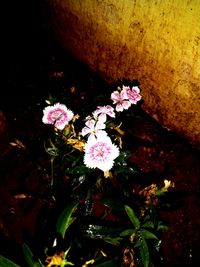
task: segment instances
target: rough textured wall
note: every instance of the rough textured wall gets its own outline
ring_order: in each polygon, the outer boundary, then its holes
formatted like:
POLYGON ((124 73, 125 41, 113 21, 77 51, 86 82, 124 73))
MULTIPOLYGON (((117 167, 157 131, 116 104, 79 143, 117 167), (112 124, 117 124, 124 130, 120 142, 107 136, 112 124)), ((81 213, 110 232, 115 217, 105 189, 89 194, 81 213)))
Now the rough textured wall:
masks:
POLYGON ((187 138, 194 144, 200 145, 200 21, 200 7, 199 0, 169 0, 165 1, 159 0, 77 0, 45 0, 50 11, 51 25, 57 39, 66 49, 70 51, 78 58, 86 63, 94 70, 100 72, 104 79, 110 82, 125 78, 130 80, 137 79, 140 84, 144 101, 143 108, 155 118, 164 126, 187 138))

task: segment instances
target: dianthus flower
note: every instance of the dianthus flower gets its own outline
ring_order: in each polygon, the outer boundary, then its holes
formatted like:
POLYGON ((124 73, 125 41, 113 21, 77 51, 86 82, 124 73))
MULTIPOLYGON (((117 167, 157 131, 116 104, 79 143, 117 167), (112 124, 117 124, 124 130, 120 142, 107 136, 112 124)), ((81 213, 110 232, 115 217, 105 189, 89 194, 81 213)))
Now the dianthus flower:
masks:
POLYGON ((62 130, 63 130, 66 125, 68 125, 69 121, 73 119, 74 113, 63 104, 57 103, 52 106, 48 106, 44 108, 43 112, 43 116, 42 120, 44 124, 50 124, 54 125, 57 129, 62 130))
POLYGON ((94 117, 98 116, 98 119, 103 122, 106 122, 107 118, 107 115, 113 118, 115 118, 115 114, 114 109, 112 106, 108 105, 104 106, 98 106, 96 110, 93 113, 94 117))
POLYGON ((121 112, 125 109, 128 109, 131 105, 130 101, 127 99, 127 95, 125 90, 120 91, 122 92, 116 91, 114 91, 111 95, 111 99, 113 102, 113 104, 116 104, 116 110, 117 112, 121 112))
POLYGON ((105 129, 106 126, 105 123, 102 122, 98 120, 97 121, 93 119, 90 119, 86 121, 85 125, 86 125, 82 130, 81 134, 83 135, 81 136, 85 136, 85 135, 89 134, 88 139, 88 140, 95 139, 99 136, 105 136, 103 137, 107 136, 107 133, 102 129, 105 129))
POLYGON ((112 143, 111 139, 108 136, 103 138, 102 137, 98 137, 97 139, 88 140, 84 147, 85 154, 84 155, 84 163, 87 167, 92 168, 97 168, 105 172, 109 171, 112 167, 114 163, 114 159, 118 157, 119 155, 119 149, 116 145, 112 143))
POLYGON ((138 86, 133 86, 131 90, 129 86, 124 86, 123 85, 122 90, 126 92, 124 93, 128 96, 127 97, 131 104, 137 104, 137 102, 141 100, 140 90, 138 86))

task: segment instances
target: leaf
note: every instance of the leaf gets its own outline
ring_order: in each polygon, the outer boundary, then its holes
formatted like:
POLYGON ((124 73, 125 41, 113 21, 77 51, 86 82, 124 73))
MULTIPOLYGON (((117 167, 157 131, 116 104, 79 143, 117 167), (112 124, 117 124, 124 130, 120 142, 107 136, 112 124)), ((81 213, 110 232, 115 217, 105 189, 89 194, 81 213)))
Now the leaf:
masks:
POLYGON ((150 229, 154 228, 154 225, 152 221, 146 221, 143 225, 142 223, 142 227, 145 228, 152 228, 150 229))
POLYGON ((21 149, 26 150, 26 146, 20 141, 21 140, 15 139, 15 142, 10 142, 9 144, 13 146, 17 147, 21 149))
POLYGON ((64 262, 62 262, 60 267, 64 267, 68 265, 74 266, 73 265, 75 264, 71 262, 66 259, 71 248, 71 246, 65 251, 64 255, 66 256, 64 256, 65 260, 62 261, 64 262))
POLYGON ((116 160, 116 163, 121 165, 123 163, 131 156, 131 152, 127 150, 128 151, 122 151, 116 160))
POLYGON ((158 231, 162 231, 163 232, 168 230, 168 226, 164 225, 158 225, 157 230, 158 231))
POLYGON ((66 260, 62 262, 64 263, 60 265, 62 266, 59 267, 64 267, 70 265, 70 266, 74 266, 74 263, 70 262, 66 260))
POLYGON ((29 247, 25 244, 23 244, 23 250, 24 256, 26 261, 30 267, 34 267, 35 265, 35 261, 33 260, 33 256, 34 256, 32 252, 29 247))
POLYGON ((41 263, 34 260, 34 255, 30 249, 27 244, 24 243, 22 249, 23 247, 23 251, 25 259, 29 266, 30 267, 43 267, 43 265, 41 263))
POLYGON ((56 227, 57 233, 60 233, 64 239, 65 233, 68 228, 75 220, 75 218, 71 216, 76 208, 77 208, 78 204, 79 203, 72 203, 62 212, 57 221, 56 227))
POLYGON ((121 237, 131 236, 133 234, 134 230, 135 229, 127 229, 122 232, 120 234, 121 237))
POLYGON ((145 229, 140 229, 140 232, 144 239, 158 239, 158 237, 153 233, 145 229))
POLYGON ((141 259, 144 267, 148 267, 149 265, 149 251, 147 243, 143 237, 142 236, 138 236, 140 237, 138 238, 136 246, 139 248, 141 259))
POLYGON ((125 206, 125 210, 131 221, 136 229, 139 229, 140 227, 140 222, 138 218, 135 214, 133 210, 130 206, 126 205, 125 206))
POLYGON ((0 256, 0 266, 3 267, 20 267, 20 266, 16 264, 12 261, 5 257, 1 255, 0 256))

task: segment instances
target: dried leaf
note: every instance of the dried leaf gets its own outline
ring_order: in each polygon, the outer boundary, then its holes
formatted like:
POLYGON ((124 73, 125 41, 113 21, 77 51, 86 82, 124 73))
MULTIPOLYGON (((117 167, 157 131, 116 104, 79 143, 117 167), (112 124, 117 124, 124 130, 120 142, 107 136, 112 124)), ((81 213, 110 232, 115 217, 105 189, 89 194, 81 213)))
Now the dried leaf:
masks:
POLYGON ((17 148, 24 149, 25 151, 26 147, 20 140, 16 139, 14 140, 16 141, 12 142, 8 143, 12 146, 19 147, 17 148))

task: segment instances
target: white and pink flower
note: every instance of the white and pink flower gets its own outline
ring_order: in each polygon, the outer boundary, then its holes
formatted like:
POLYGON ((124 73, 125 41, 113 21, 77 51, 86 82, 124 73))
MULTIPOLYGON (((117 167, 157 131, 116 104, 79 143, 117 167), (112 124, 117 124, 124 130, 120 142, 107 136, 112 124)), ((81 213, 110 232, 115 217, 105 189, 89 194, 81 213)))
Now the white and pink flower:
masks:
POLYGON ((114 161, 119 155, 119 149, 116 145, 112 143, 111 139, 108 136, 103 138, 102 137, 98 137, 97 139, 88 140, 84 147, 85 154, 84 157, 84 164, 89 168, 97 168, 105 172, 110 170, 113 167, 114 161))
POLYGON ((93 116, 96 117, 98 117, 98 121, 99 120, 103 122, 106 122, 107 118, 107 115, 113 118, 115 118, 115 114, 114 109, 112 106, 108 105, 104 106, 98 106, 96 110, 93 112, 93 116))
POLYGON ((113 104, 116 104, 116 110, 117 112, 121 112, 125 109, 127 109, 131 106, 131 102, 128 99, 126 92, 126 90, 122 90, 121 92, 118 91, 114 91, 111 95, 111 99, 113 102, 113 104))
POLYGON ((69 121, 71 121, 74 115, 74 113, 63 104, 57 103, 51 106, 48 106, 44 108, 43 113, 42 122, 45 124, 49 124, 54 125, 57 129, 62 130, 64 129, 67 124, 68 126, 69 121))
POLYGON ((100 136, 104 137, 108 135, 107 134, 105 130, 104 130, 106 127, 105 123, 99 120, 90 119, 86 121, 85 125, 87 125, 82 129, 81 133, 83 137, 84 136, 88 135, 88 140, 95 139, 100 136))
POLYGON ((129 86, 123 86, 122 90, 126 92, 124 93, 128 96, 127 97, 131 104, 137 104, 137 102, 141 100, 142 96, 140 94, 140 90, 138 86, 133 86, 131 90, 129 86))

